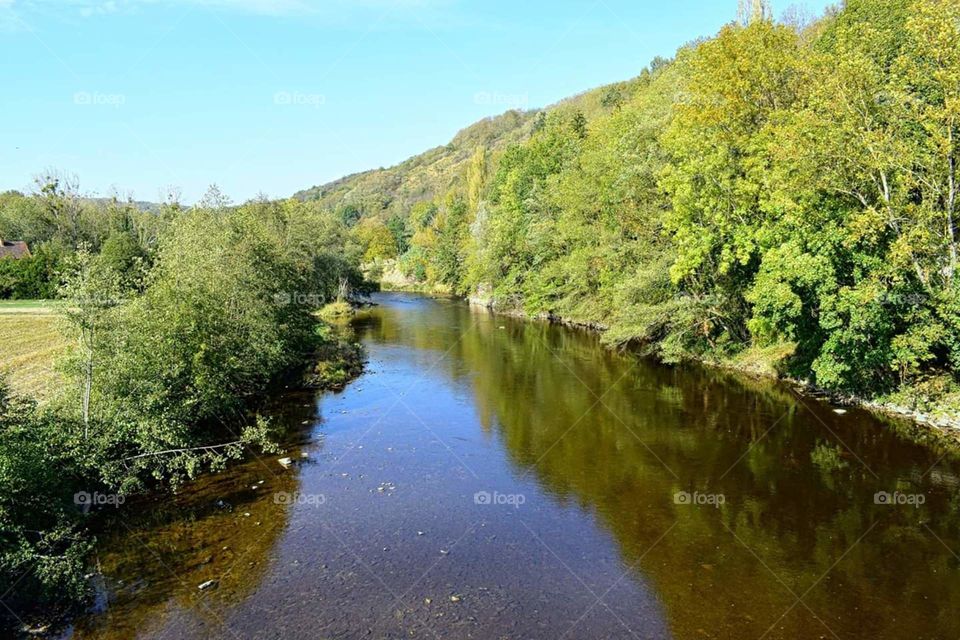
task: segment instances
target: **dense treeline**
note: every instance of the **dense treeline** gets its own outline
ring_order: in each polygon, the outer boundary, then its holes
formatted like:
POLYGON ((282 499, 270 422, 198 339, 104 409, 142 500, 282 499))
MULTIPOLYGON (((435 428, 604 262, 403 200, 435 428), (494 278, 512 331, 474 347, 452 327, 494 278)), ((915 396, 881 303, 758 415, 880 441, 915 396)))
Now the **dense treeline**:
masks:
POLYGON ((360 221, 370 258, 399 256, 399 269, 417 281, 492 300, 493 305, 606 326, 609 343, 640 343, 670 362, 688 357, 771 362, 782 372, 832 389, 873 396, 896 394, 901 403, 928 396, 954 405, 960 353, 960 299, 957 295, 957 140, 960 135, 960 5, 951 0, 852 0, 813 23, 777 23, 760 2, 750 18, 726 27, 714 38, 682 48, 673 61, 658 60, 632 82, 595 91, 591 111, 566 103, 535 116, 529 139, 500 151, 479 147, 456 185, 412 207, 401 228, 374 214, 360 221))
MULTIPOLYGON (((257 416, 258 401, 272 385, 301 370, 335 339, 316 315, 317 307, 364 286, 359 269, 360 249, 342 220, 312 204, 259 200, 234 208, 214 189, 200 205, 188 209, 172 203, 152 213, 120 205, 84 204, 75 209, 89 216, 69 217, 56 205, 64 195, 44 193, 12 199, 15 205, 56 215, 35 220, 52 223, 20 236, 42 245, 59 247, 57 295, 63 298, 64 329, 78 344, 62 365, 67 383, 61 394, 43 406, 13 395, 0 380, 0 577, 5 603, 21 617, 68 608, 89 594, 85 576, 91 543, 83 510, 96 501, 76 498, 99 494, 113 499, 147 489, 174 485, 244 454, 249 445, 271 450, 276 439, 269 422, 257 416)), ((12 218, 25 225, 33 220, 20 214, 12 218)), ((3 625, 16 623, 5 612, 0 618, 3 625)))
POLYGON ((155 247, 159 232, 180 208, 173 198, 155 211, 146 211, 135 204, 114 198, 99 200, 82 197, 74 178, 54 172, 48 172, 36 177, 33 194, 11 191, 0 194, 0 239, 26 241, 31 253, 30 257, 17 260, 0 260, 0 299, 47 299, 57 297, 67 259, 82 245, 96 252, 104 252, 119 264, 135 256, 144 257, 155 247))

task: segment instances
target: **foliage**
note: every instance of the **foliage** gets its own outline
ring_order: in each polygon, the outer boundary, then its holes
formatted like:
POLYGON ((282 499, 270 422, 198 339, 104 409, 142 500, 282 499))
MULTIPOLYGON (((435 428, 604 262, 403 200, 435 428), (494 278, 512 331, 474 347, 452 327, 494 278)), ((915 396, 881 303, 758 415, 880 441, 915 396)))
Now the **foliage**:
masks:
MULTIPOLYGON (((164 207, 152 225, 116 226, 98 237, 97 246, 87 242, 83 224, 68 231, 73 237, 62 259, 61 313, 66 334, 76 343, 63 365, 66 381, 63 392, 40 412, 29 402, 12 397, 3 382, 0 389, 0 590, 8 592, 17 584, 16 596, 4 599, 20 618, 37 608, 48 615, 80 604, 89 591, 84 577, 90 543, 86 525, 71 496, 78 490, 124 494, 177 484, 209 468, 220 468, 254 446, 273 451, 277 437, 271 424, 256 413, 261 399, 274 385, 313 364, 341 385, 361 363, 355 347, 343 348, 322 330, 315 313, 326 301, 368 290, 358 269, 362 249, 339 217, 314 205, 293 200, 277 202, 257 200, 235 208, 214 188, 198 208, 164 207), (342 357, 352 355, 348 364, 323 361, 342 357)), ((59 212, 73 206, 56 185, 33 199, 49 199, 59 212)), ((13 625, 13 619, 2 618, 0 625, 13 625)))
POLYGON ((4 598, 7 607, 0 617, 2 624, 15 624, 6 614, 11 610, 19 611, 21 617, 66 608, 86 597, 89 588, 85 580, 86 556, 91 547, 91 540, 79 529, 80 513, 73 496, 79 486, 74 463, 51 443, 63 437, 57 433, 60 426, 51 417, 39 413, 32 402, 12 395, 5 381, 0 380, 0 581, 7 593, 4 598))
POLYGON ((34 249, 30 257, 22 258, 17 260, 7 259, 0 260, 0 299, 24 300, 49 299, 55 296, 59 279, 61 258, 51 246, 43 245, 38 249, 34 249))
MULTIPOLYGON (((398 261, 402 271, 426 283, 492 299, 496 306, 561 317, 605 327, 608 344, 640 343, 667 361, 698 358, 744 361, 779 354, 783 362, 762 365, 831 388, 875 397, 919 384, 929 376, 956 376, 960 362, 960 302, 957 295, 957 141, 960 131, 960 10, 951 0, 853 0, 817 21, 774 22, 767 2, 741 2, 740 18, 716 36, 682 48, 674 60, 656 59, 634 80, 593 90, 540 112, 515 135, 496 137, 491 144, 457 147, 458 170, 428 185, 408 171, 411 165, 437 167, 445 155, 425 154, 396 169, 383 196, 394 216, 404 216, 412 238, 398 261), (428 198, 398 201, 393 194, 415 192, 428 198)), ((369 184, 366 178, 347 178, 324 195, 335 204, 347 185, 369 184)))

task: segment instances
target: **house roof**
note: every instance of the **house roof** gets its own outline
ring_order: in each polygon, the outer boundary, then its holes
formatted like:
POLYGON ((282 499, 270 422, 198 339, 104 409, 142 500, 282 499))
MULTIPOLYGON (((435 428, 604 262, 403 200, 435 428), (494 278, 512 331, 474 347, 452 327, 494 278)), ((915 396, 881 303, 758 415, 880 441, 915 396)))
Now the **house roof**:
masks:
POLYGON ((26 243, 21 241, 2 241, 0 244, 0 259, 9 258, 18 259, 28 257, 31 255, 26 243))

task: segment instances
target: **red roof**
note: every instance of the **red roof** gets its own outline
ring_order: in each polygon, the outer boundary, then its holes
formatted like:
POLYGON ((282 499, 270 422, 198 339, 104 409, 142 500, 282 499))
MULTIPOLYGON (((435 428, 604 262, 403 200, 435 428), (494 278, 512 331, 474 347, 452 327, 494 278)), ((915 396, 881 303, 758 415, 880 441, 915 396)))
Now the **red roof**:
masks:
POLYGON ((8 258, 17 259, 28 257, 31 255, 26 243, 21 241, 3 241, 0 245, 0 259, 8 258))

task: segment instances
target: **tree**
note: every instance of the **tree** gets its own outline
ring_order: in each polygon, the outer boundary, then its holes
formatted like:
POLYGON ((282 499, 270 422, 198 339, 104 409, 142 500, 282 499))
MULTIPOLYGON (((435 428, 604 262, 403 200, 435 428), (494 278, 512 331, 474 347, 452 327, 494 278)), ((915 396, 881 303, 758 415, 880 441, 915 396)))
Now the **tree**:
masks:
POLYGON ((745 340, 748 309, 742 293, 755 273, 758 255, 769 242, 769 228, 780 212, 767 206, 764 189, 770 175, 765 140, 771 125, 793 106, 803 76, 798 37, 791 29, 760 20, 745 27, 728 25, 715 40, 702 44, 690 57, 684 80, 685 99, 674 106, 674 115, 662 141, 672 158, 662 177, 662 185, 671 196, 672 208, 665 216, 666 230, 673 235, 678 257, 670 272, 675 283, 696 296, 711 298, 700 332, 712 343, 720 337, 745 340))
POLYGON ((368 218, 361 221, 356 228, 357 236, 366 248, 364 255, 364 259, 369 262, 395 258, 398 254, 397 242, 394 235, 383 221, 377 218, 368 218))
POLYGON ((132 234, 126 231, 115 230, 104 242, 101 248, 98 260, 103 263, 104 267, 119 275, 122 285, 127 289, 133 289, 138 287, 144 276, 145 263, 148 258, 148 254, 132 234))
POLYGON ((467 202, 471 211, 476 211, 479 204, 483 192, 486 174, 486 149, 482 146, 478 146, 474 151, 473 155, 467 168, 467 202))
POLYGON ((121 304, 124 290, 121 274, 104 261, 92 255, 86 247, 82 247, 69 262, 60 295, 66 300, 62 315, 78 338, 78 351, 80 375, 82 387, 81 410, 85 440, 89 437, 91 414, 91 401, 98 356, 105 348, 102 343, 107 337, 115 316, 113 310, 121 304))
POLYGON ((739 0, 738 13, 738 22, 745 26, 757 21, 772 20, 772 12, 770 7, 769 0, 739 0))

